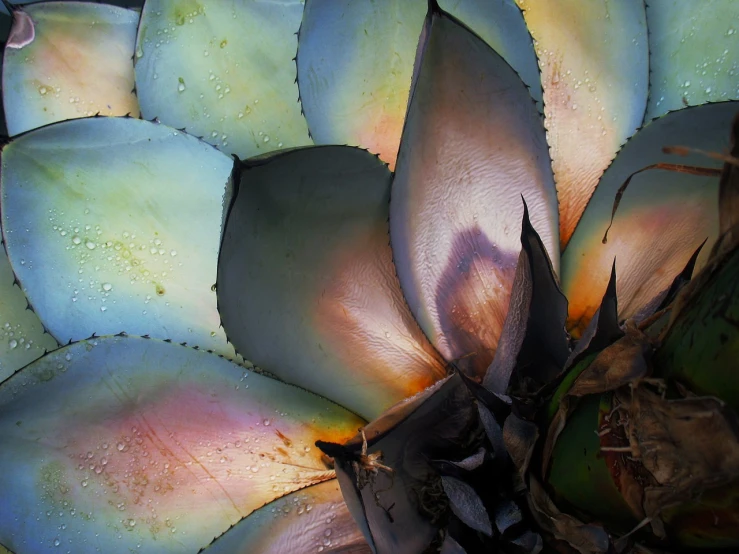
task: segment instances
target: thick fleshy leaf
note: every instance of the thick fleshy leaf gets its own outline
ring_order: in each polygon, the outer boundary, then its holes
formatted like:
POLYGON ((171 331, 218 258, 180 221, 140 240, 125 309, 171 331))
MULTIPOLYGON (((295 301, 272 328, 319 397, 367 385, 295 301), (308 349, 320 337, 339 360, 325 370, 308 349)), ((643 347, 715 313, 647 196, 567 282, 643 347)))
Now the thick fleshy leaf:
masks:
POLYGON ((4 248, 0 244, 0 383, 14 372, 49 351, 56 349, 58 345, 52 336, 46 333, 35 312, 28 307, 27 299, 16 282, 6 254, 4 248))
POLYGON ((665 289, 639 310, 633 317, 634 322, 641 326, 644 324, 648 326, 653 316, 656 316, 658 322, 664 314, 657 314, 657 312, 663 310, 671 304, 676 298, 679 292, 690 282, 694 272, 696 263, 705 244, 704 240, 693 253, 683 269, 679 274, 674 277, 668 288, 665 289))
POLYGON ((335 452, 336 469, 343 495, 352 514, 369 535, 377 554, 393 554, 401 552, 423 552, 438 532, 431 519, 442 514, 445 507, 439 500, 440 480, 429 459, 429 453, 437 453, 439 458, 463 454, 458 438, 467 435, 475 421, 474 404, 459 375, 454 374, 419 394, 400 403, 364 428, 364 435, 357 435, 344 446, 331 445, 346 453, 335 452), (367 453, 387 468, 373 471, 356 461, 361 453, 365 436, 367 440, 367 453))
POLYGON ((206 144, 165 126, 129 118, 90 118, 59 123, 24 135, 3 148, 1 173, 2 223, 10 262, 30 302, 49 331, 62 343, 98 334, 129 333, 187 342, 231 357, 233 353, 220 326, 215 293, 210 290, 215 281, 224 204, 228 206, 233 160, 206 144))
POLYGON ((627 0, 616 2, 605 0, 517 0, 534 39, 541 72, 547 131, 560 207, 560 240, 563 247, 568 243, 580 217, 602 174, 622 144, 642 122, 647 99, 648 77, 648 44, 644 0, 627 0))
POLYGON ((14 23, 5 48, 3 71, 3 100, 8 129, 11 136, 58 121, 95 115, 127 115, 138 116, 139 110, 134 88, 134 75, 132 61, 139 15, 132 10, 100 4, 84 2, 50 2, 26 6, 14 12, 14 23))
POLYGON ((739 318, 739 248, 735 247, 706 275, 701 275, 698 282, 682 300, 679 313, 675 314, 670 328, 655 355, 654 366, 663 375, 682 381, 695 393, 716 396, 735 409, 739 409, 739 386, 734 379, 739 351, 739 329, 737 325, 739 318))
MULTIPOLYGON (((140 12, 142 5, 143 7, 144 0, 109 0, 106 4, 115 6, 119 6, 132 9, 140 12)), ((12 5, 25 5, 44 1, 46 0, 7 0, 7 2, 0 5, 0 13, 7 13, 7 6, 12 5)))
POLYGON ((286 380, 332 399, 371 420, 393 404, 429 386, 445 374, 444 363, 425 338, 405 304, 394 269, 388 239, 388 208, 391 176, 385 165, 366 151, 348 147, 330 146, 294 150, 254 164, 242 173, 240 191, 229 214, 219 261, 218 290, 223 323, 236 347, 258 365, 286 380))
MULTIPOLYGON (((297 62, 301 99, 313 138, 319 143, 332 143, 358 145, 376 153, 394 168, 407 107, 417 47, 427 8, 427 0, 383 0, 368 2, 349 0, 312 0, 307 3, 300 32, 297 62)), ((541 98, 538 71, 531 40, 520 13, 512 0, 446 0, 441 6, 468 24, 519 72, 537 100, 541 98)))
MULTIPOLYGON (((630 530, 638 521, 638 517, 632 514, 619 489, 620 482, 615 482, 610 470, 606 452, 601 452, 601 438, 598 433, 604 427, 608 427, 607 419, 603 424, 603 418, 612 409, 611 394, 586 396, 568 415, 566 424, 559 435, 554 446, 547 476, 547 481, 557 502, 571 506, 579 513, 588 514, 599 521, 604 521, 623 532, 630 530)), ((628 480, 624 479, 624 493, 629 494, 628 480)))
POLYGON ((412 311, 425 333, 447 360, 463 358, 458 364, 465 372, 481 377, 493 358, 506 315, 519 251, 524 197, 529 206, 532 224, 538 231, 556 268, 559 255, 557 240, 557 204, 541 119, 526 89, 511 67, 483 42, 450 17, 434 12, 427 22, 426 41, 422 47, 418 73, 401 144, 390 209, 391 240, 401 285, 412 311))
POLYGON ((649 124, 627 143, 604 175, 562 260, 562 285, 569 302, 569 327, 578 336, 585 328, 598 307, 607 285, 615 257, 616 264, 619 317, 623 319, 634 315, 653 298, 669 287, 675 276, 679 274, 699 245, 709 239, 698 260, 697 269, 702 266, 716 237, 718 224, 718 178, 698 176, 657 169, 646 171, 634 176, 622 197, 605 245, 603 239, 609 224, 617 192, 631 174, 652 164, 665 163, 713 167, 721 163, 694 153, 686 157, 663 154, 662 147, 674 145, 690 146, 718 152, 726 148, 728 141, 727 130, 739 106, 739 101, 700 106, 671 113, 649 124))
POLYGON ((515 0, 439 0, 438 3, 441 8, 464 23, 506 60, 519 75, 539 107, 542 111, 542 90, 539 70, 531 36, 515 0))
POLYGON ((650 96, 645 121, 685 106, 699 105, 711 101, 739 100, 739 4, 734 0, 705 0, 701 2, 687 2, 680 0, 648 0, 647 5, 647 18, 649 33, 650 63, 650 96))
POLYGON ((312 0, 307 3, 300 32, 297 62, 301 102, 314 140, 320 144, 343 144, 358 145, 378 154, 394 168, 407 105, 418 38, 423 26, 427 3, 422 0, 381 0, 377 2, 357 2, 353 0, 312 0))
POLYGON ((244 370, 212 354, 156 340, 127 337, 105 337, 72 344, 35 362, 0 385, 0 434, 3 446, 0 452, 0 541, 15 551, 26 553, 46 552, 55 546, 74 552, 194 552, 254 510, 279 497, 332 477, 313 444, 316 439, 347 440, 363 422, 347 411, 308 392, 244 370))
POLYGON ((165 123, 197 135, 227 153, 233 153, 243 159, 278 149, 310 144, 307 126, 299 105, 295 63, 297 36, 303 10, 303 2, 284 0, 265 2, 258 0, 201 3, 191 0, 148 0, 142 13, 137 40, 135 65, 136 85, 142 113, 147 119, 158 118, 165 123))
POLYGON ((338 482, 334 479, 296 492, 271 503, 253 513, 203 550, 203 554, 299 554, 313 552, 328 554, 370 554, 371 550, 349 512, 342 498, 338 482))

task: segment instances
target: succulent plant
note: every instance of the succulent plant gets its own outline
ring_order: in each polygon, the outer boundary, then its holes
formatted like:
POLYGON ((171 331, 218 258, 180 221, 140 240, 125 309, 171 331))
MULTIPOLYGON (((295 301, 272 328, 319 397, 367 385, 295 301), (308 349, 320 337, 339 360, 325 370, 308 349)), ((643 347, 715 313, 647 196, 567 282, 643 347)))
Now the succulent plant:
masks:
POLYGON ((12 552, 273 553, 620 553, 735 551, 739 544, 739 172, 739 2, 729 0, 370 0, 147 0, 128 7, 68 1, 5 5, 9 30, 4 50, 2 87, 7 136, 1 151, 0 211, 4 252, 0 252, 0 546, 12 552))

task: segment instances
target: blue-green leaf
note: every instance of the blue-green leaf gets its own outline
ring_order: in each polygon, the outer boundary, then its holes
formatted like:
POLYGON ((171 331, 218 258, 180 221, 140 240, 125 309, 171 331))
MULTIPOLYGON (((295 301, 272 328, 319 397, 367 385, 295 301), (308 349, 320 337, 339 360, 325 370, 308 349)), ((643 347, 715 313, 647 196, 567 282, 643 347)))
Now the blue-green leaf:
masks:
POLYGON ((297 34, 303 10, 302 2, 286 0, 271 1, 243 0, 236 2, 199 2, 195 0, 148 0, 144 7, 138 33, 135 64, 136 84, 143 117, 156 118, 173 127, 186 129, 227 153, 234 153, 243 159, 274 150, 311 143, 298 99, 294 58, 297 50, 297 34))
POLYGON ((128 118, 90 118, 59 123, 24 134, 3 148, 0 187, 3 230, 10 262, 30 302, 51 334, 63 343, 92 335, 124 332, 186 342, 233 357, 233 351, 220 328, 214 285, 224 207, 229 201, 233 160, 206 144, 164 125, 128 118))
POLYGON ((363 421, 345 410, 313 394, 248 371, 212 354, 153 339, 115 336, 91 339, 60 349, 31 364, 0 385, 0 542, 20 554, 45 553, 57 547, 60 552, 123 552, 191 554, 266 503, 307 486, 326 481, 334 476, 314 444, 317 439, 344 441, 351 437, 363 421))

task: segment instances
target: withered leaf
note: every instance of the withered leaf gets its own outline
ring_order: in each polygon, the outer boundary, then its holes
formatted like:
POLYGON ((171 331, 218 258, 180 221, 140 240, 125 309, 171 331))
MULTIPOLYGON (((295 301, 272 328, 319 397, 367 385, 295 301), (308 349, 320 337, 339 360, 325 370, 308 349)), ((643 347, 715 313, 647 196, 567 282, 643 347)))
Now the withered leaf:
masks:
POLYGON ((568 392, 568 395, 578 397, 593 394, 598 394, 616 389, 645 377, 649 370, 647 361, 651 355, 652 347, 649 337, 631 325, 627 330, 627 334, 609 346, 603 349, 593 361, 577 378, 568 392))
MULTIPOLYGON (((735 413, 726 407, 719 399, 711 397, 691 397, 673 400, 664 398, 643 385, 635 389, 629 404, 628 400, 624 399, 629 408, 629 441, 633 453, 656 480, 657 485, 645 489, 644 509, 647 516, 659 522, 659 514, 663 508, 684 501, 697 498, 703 491, 730 483, 739 477, 739 422, 735 413)), ((621 392, 618 396, 625 396, 627 392, 621 392)))

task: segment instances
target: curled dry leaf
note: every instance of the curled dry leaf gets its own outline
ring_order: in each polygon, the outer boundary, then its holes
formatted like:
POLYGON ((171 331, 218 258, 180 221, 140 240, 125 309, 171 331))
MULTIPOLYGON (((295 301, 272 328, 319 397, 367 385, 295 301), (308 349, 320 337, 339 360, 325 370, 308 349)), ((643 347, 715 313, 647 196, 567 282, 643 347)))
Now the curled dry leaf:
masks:
POLYGON ((645 377, 648 372, 648 360, 652 351, 652 346, 647 336, 635 327, 627 325, 626 330, 626 335, 600 352, 593 361, 578 377, 568 392, 568 395, 579 397, 592 394, 598 394, 616 389, 645 377))
POLYGON ((720 400, 710 397, 691 397, 673 400, 665 398, 646 387, 637 387, 630 396, 625 390, 617 392, 618 399, 628 408, 628 437, 632 453, 651 474, 657 482, 655 486, 646 487, 644 493, 644 509, 646 516, 652 519, 655 532, 659 530, 659 518, 661 510, 672 505, 699 497, 704 491, 731 483, 739 477, 739 420, 734 412, 727 408, 720 400))

